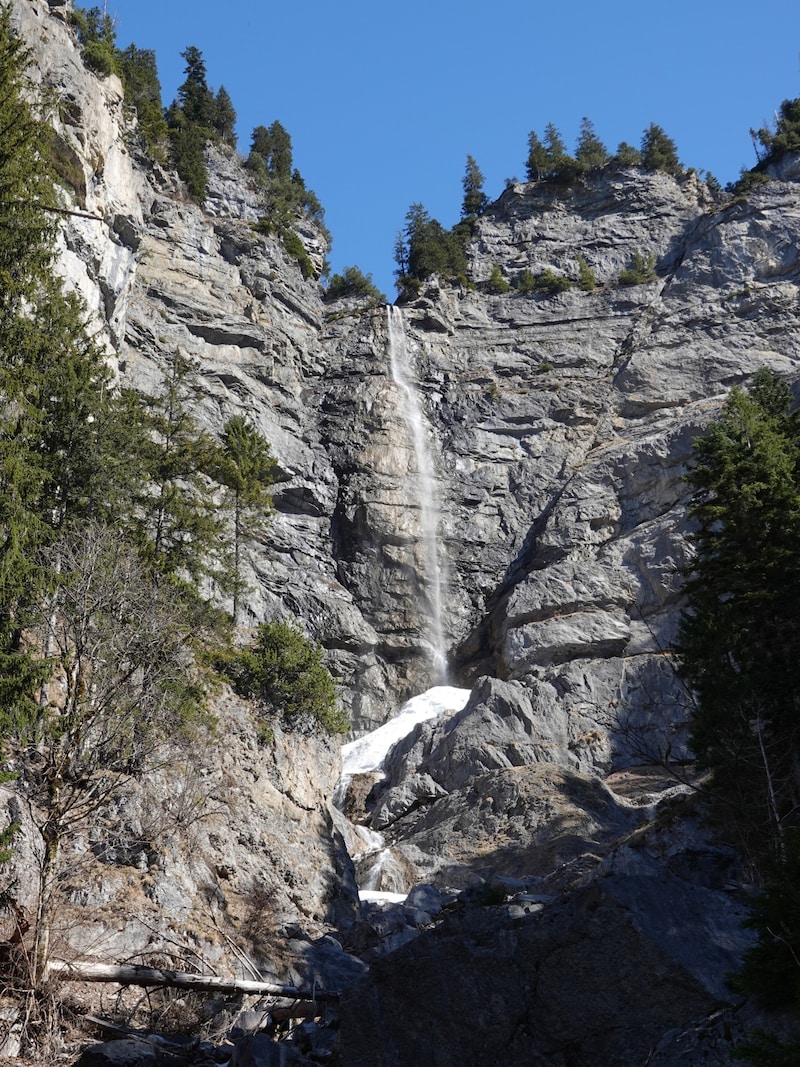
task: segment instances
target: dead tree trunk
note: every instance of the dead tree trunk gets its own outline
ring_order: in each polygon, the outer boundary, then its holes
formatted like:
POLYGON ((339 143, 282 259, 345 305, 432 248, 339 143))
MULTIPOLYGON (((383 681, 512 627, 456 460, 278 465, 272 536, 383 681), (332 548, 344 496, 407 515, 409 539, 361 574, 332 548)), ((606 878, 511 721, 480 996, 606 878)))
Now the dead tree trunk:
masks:
POLYGON ((134 965, 119 965, 82 961, 69 962, 61 960, 51 960, 47 967, 47 974, 63 981, 79 981, 117 983, 124 985, 157 986, 202 991, 237 992, 285 998, 291 1000, 313 1002, 338 1000, 338 993, 313 989, 303 989, 277 983, 219 977, 214 975, 201 975, 166 969, 160 969, 134 965))

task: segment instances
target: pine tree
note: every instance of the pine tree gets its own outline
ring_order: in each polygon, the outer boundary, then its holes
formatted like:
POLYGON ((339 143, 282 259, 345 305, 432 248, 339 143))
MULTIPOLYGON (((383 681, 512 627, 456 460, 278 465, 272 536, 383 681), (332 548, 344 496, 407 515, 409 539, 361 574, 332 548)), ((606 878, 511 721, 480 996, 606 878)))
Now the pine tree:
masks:
MULTIPOLYGON (((311 716, 332 732, 343 733, 349 729, 348 715, 338 706, 335 683, 324 665, 322 647, 309 640, 297 627, 278 622, 260 625, 255 644, 241 653, 235 666, 237 683, 241 689, 264 704, 267 716, 282 713, 290 718, 306 715, 311 716)), ((269 736, 268 721, 262 731, 264 736, 269 736)))
POLYGON ((445 230, 437 220, 433 219, 421 203, 411 204, 407 213, 404 234, 407 257, 407 275, 422 280, 433 275, 450 278, 466 274, 467 267, 466 254, 466 243, 469 237, 469 227, 465 225, 464 230, 457 227, 450 231, 445 230))
POLYGON ((178 175, 186 184, 192 199, 199 203, 205 199, 208 182, 208 169, 205 160, 204 149, 206 138, 201 128, 194 124, 178 122, 171 130, 172 151, 178 175))
POLYGON ((217 478, 227 490, 226 506, 231 520, 233 548, 233 616, 234 625, 238 620, 240 596, 243 589, 242 568, 242 554, 245 541, 263 536, 273 509, 270 488, 275 479, 277 465, 267 441, 248 420, 240 416, 235 416, 227 421, 223 429, 222 444, 217 470, 217 478))
POLYGON ((528 153, 526 161, 526 172, 527 180, 531 182, 542 180, 547 177, 549 170, 549 159, 547 151, 535 131, 531 131, 528 140, 528 153))
POLYGON ((220 86, 214 101, 213 120, 214 130, 223 142, 231 147, 236 148, 236 136, 235 129, 237 117, 231 98, 224 86, 220 86))
POLYGON ((169 128, 173 160, 179 176, 187 185, 191 197, 199 203, 203 201, 207 190, 208 172, 204 154, 205 145, 213 134, 216 108, 215 98, 207 83, 206 68, 202 53, 194 46, 190 46, 180 55, 186 60, 185 79, 178 89, 178 96, 166 113, 169 128))
POLYGON ((77 28, 79 41, 82 46, 83 58, 87 66, 99 74, 104 75, 121 73, 118 51, 116 47, 116 31, 113 19, 106 10, 96 6, 89 9, 74 8, 72 14, 73 21, 77 28))
POLYGON ((291 138, 289 134, 279 121, 275 120, 268 129, 269 141, 269 153, 265 157, 268 173, 273 180, 282 183, 287 183, 291 180, 293 156, 291 138))
POLYGON ((184 82, 178 87, 178 101, 185 121, 207 129, 213 127, 214 107, 214 97, 207 83, 206 65, 200 50, 194 46, 189 46, 180 55, 186 62, 184 82))
POLYGON ((661 171, 674 175, 678 174, 682 169, 678 158, 676 145, 673 140, 669 138, 661 127, 655 124, 651 124, 643 133, 641 148, 642 165, 648 170, 661 171))
POLYGON ((576 148, 576 158, 582 171, 587 171, 602 167, 609 161, 610 156, 605 146, 597 136, 592 123, 588 118, 584 117, 581 122, 580 132, 576 148))
POLYGON ((142 398, 142 421, 150 435, 144 451, 144 492, 139 499, 136 520, 143 553, 157 572, 195 585, 206 578, 218 578, 226 585, 225 560, 220 558, 219 547, 222 541, 224 521, 213 501, 211 475, 220 465, 220 448, 210 435, 200 429, 192 413, 195 373, 191 364, 181 353, 175 351, 161 391, 157 396, 142 398))
MULTIPOLYGON (((741 847, 764 884, 747 923, 758 933, 758 944, 747 952, 736 982, 737 991, 753 995, 764 1007, 800 1011, 800 736, 800 688, 797 684, 800 631, 797 606, 800 595, 800 425, 790 410, 791 392, 775 374, 763 369, 756 374, 748 391, 733 390, 720 416, 694 446, 696 462, 689 474, 697 553, 687 580, 688 610, 682 621, 677 649, 684 674, 697 697, 691 740, 701 766, 712 771, 711 791, 723 830, 741 847)), ((756 1033, 737 1052, 758 1067, 786 1067, 797 1062, 800 1042, 756 1033)))
POLYGON ((136 109, 140 131, 152 156, 160 160, 163 156, 163 146, 167 139, 168 129, 162 108, 161 87, 157 69, 155 53, 151 50, 138 48, 134 43, 118 54, 122 74, 126 101, 136 109))
MULTIPOLYGON (((65 296, 52 271, 55 225, 48 209, 57 199, 44 154, 48 131, 28 101, 30 90, 26 77, 27 52, 13 34, 8 7, 0 10, 0 127, 6 131, 0 142, 0 399, 0 642, 0 651, 8 677, 29 677, 22 640, 30 603, 47 579, 38 559, 39 551, 79 507, 85 494, 93 444, 91 429, 108 372, 98 349, 87 337, 82 308, 74 297, 65 296)), ((23 704, 31 694, 19 694, 23 704)))
POLYGON ((468 218, 480 215, 485 209, 488 202, 488 198, 483 191, 484 177, 474 158, 470 155, 467 156, 465 175, 462 181, 464 196, 462 207, 462 217, 468 218))
POLYGON ((548 170, 551 176, 555 176, 570 158, 567 153, 565 144, 560 133, 551 121, 545 128, 544 143, 548 164, 548 170))
POLYGON ((783 840, 786 829, 797 825, 800 790, 800 741, 796 726, 800 709, 800 691, 796 684, 796 665, 800 657, 800 621, 796 612, 800 596, 800 439, 796 418, 789 414, 790 391, 774 375, 764 369, 755 376, 749 391, 733 390, 719 418, 694 445, 695 462, 688 477, 693 491, 691 514, 698 527, 693 537, 697 551, 686 585, 689 608, 683 617, 677 649, 683 672, 698 700, 692 730, 692 743, 700 764, 713 772, 714 791, 729 803, 740 838, 758 854, 783 840))
POLYGON ((13 366, 21 332, 27 332, 25 317, 21 313, 36 288, 47 275, 53 260, 53 243, 56 232, 56 216, 46 210, 56 205, 56 196, 51 173, 47 164, 49 132, 28 101, 26 70, 30 53, 12 31, 10 7, 1 7, 0 12, 0 183, 0 347, 5 367, 13 366))
POLYGON ((613 160, 618 166, 627 167, 637 167, 642 165, 642 156, 640 151, 623 140, 618 146, 615 154, 613 160))
POLYGON ((800 98, 783 100, 777 115, 774 131, 766 127, 757 130, 751 129, 750 133, 761 165, 778 158, 785 152, 795 152, 800 150, 800 98))

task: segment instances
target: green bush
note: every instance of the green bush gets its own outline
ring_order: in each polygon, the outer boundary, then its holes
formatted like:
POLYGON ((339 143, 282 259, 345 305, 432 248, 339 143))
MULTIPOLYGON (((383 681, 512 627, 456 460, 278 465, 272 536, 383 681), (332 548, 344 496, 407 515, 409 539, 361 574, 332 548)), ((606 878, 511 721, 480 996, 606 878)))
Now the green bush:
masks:
POLYGON ((759 142, 761 149, 757 149, 759 156, 759 167, 777 159, 785 152, 795 152, 800 150, 800 98, 783 101, 776 116, 775 130, 764 128, 749 131, 753 140, 759 142))
MULTIPOLYGON (((349 728, 348 716, 338 705, 335 683, 322 661, 322 647, 307 638, 296 626, 274 622, 260 625, 255 645, 237 654, 224 669, 239 690, 267 705, 271 712, 285 715, 290 720, 303 714, 312 716, 331 732, 344 734, 349 728)), ((268 737, 271 728, 268 721, 263 724, 262 737, 268 737)))
POLYGON ((736 201, 740 201, 744 200, 749 192, 753 189, 765 184, 769 183, 770 179, 766 173, 755 169, 749 170, 742 169, 739 178, 736 183, 730 183, 727 187, 727 191, 732 193, 736 201))
POLYGON ((572 287, 572 282, 565 276, 556 274, 548 268, 536 277, 536 290, 540 292, 544 292, 548 294, 556 294, 567 290, 572 287))
POLYGON ((543 293, 548 295, 555 294, 568 290, 573 284, 567 277, 555 273, 548 268, 539 275, 535 275, 527 268, 517 276, 514 282, 514 288, 522 294, 543 293))
POLYGON ((82 56, 86 66, 102 76, 113 74, 121 75, 121 70, 116 43, 116 35, 113 18, 96 6, 89 9, 74 7, 69 19, 76 30, 79 43, 82 48, 82 56))
POLYGON ((115 48, 104 40, 94 40, 88 42, 83 49, 83 58, 86 66, 95 72, 103 76, 122 73, 115 48))
POLYGON ((587 263, 583 255, 578 254, 577 258, 579 274, 579 288, 584 291, 591 291, 595 289, 597 284, 595 274, 587 263))
POLYGON ((333 274, 326 292, 326 299, 332 300, 350 296, 361 296, 372 300, 378 303, 387 301, 385 295, 374 285, 371 274, 365 274, 356 266, 345 267, 342 274, 333 274))
POLYGON ((511 287, 504 277, 498 264, 494 264, 491 271, 487 284, 487 291, 494 294, 500 294, 507 293, 511 287))
POLYGON ((291 231, 284 235, 283 243, 286 250, 299 264, 303 277, 307 279, 314 276, 314 269, 313 264, 298 233, 291 231))
POLYGON ((526 294, 536 291, 536 278, 528 267, 518 275, 513 286, 521 293, 526 294))
POLYGON ((649 283, 656 280, 655 265, 655 257, 651 254, 645 255, 638 251, 633 254, 629 267, 621 272, 618 283, 622 286, 632 286, 649 283))

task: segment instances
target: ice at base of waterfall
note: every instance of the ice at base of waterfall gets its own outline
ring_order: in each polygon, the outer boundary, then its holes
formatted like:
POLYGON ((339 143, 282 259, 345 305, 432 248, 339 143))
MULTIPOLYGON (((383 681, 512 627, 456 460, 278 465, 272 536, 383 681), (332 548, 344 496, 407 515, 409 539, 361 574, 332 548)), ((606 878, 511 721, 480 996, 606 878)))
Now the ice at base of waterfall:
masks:
POLYGON ((359 897, 360 901, 368 903, 375 903, 398 904, 405 902, 407 893, 395 893, 372 890, 359 890, 359 897))
POLYGON ((349 778, 356 774, 380 770, 391 747, 398 741, 410 733, 416 724, 445 714, 460 711, 466 705, 471 690, 448 686, 436 686, 406 702, 394 717, 380 727, 361 738, 342 747, 342 775, 349 778))

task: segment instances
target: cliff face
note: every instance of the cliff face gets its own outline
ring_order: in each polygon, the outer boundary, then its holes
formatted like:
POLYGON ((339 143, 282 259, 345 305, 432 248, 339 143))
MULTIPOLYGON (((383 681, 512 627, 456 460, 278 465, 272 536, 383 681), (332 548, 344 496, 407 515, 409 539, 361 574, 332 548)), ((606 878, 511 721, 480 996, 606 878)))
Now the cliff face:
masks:
MULTIPOLYGON (((409 373, 418 397, 433 476, 444 638, 457 674, 468 680, 486 672, 508 679, 572 677, 574 662, 586 663, 573 703, 608 703, 585 686, 618 689, 624 666, 629 697, 646 682, 670 698, 667 675, 650 656, 670 643, 686 551, 681 476, 694 432, 715 410, 728 387, 764 364, 791 374, 797 351, 797 167, 787 163, 779 178, 736 205, 717 203, 698 179, 630 171, 603 172, 565 191, 538 184, 511 187, 477 223, 469 264, 478 292, 439 287, 435 281, 401 311, 409 373), (553 295, 489 294, 479 286, 496 262, 509 279, 526 268, 537 274, 547 267, 577 280, 580 255, 594 272, 598 287, 553 295), (655 258, 657 281, 635 286, 618 286, 619 275, 637 252, 655 258)), ((175 350, 189 356, 200 371, 197 416, 214 431, 232 414, 246 414, 268 438, 279 464, 275 518, 265 544, 251 546, 249 623, 277 615, 299 619, 324 644, 358 729, 377 724, 436 675, 431 656, 431 562, 421 550, 421 482, 400 386, 392 379, 387 311, 380 308, 360 314, 353 302, 327 306, 278 241, 252 231, 259 207, 236 160, 211 152, 209 196, 201 207, 189 202, 174 177, 137 156, 135 132, 114 77, 100 81, 85 71, 65 26, 42 2, 20 1, 14 8, 44 80, 66 99, 58 132, 68 158, 79 161, 84 177, 71 192, 92 219, 72 218, 65 227, 63 267, 104 325, 124 384, 154 392, 175 350)), ((313 260, 322 262, 323 239, 309 225, 300 233, 313 260)))
MULTIPOLYGON (((254 232, 259 207, 237 158, 209 151, 209 196, 201 207, 189 201, 174 175, 144 159, 117 78, 98 79, 85 70, 63 17, 65 3, 14 0, 14 19, 33 50, 37 75, 63 102, 55 119, 60 156, 71 178, 64 202, 88 215, 65 220, 60 264, 68 283, 80 289, 104 335, 121 383, 155 393, 176 350, 197 368, 197 418, 214 433, 234 414, 245 414, 268 439, 279 466, 274 515, 264 543, 250 545, 244 630, 272 617, 298 620, 322 644, 358 731, 378 725, 406 698, 442 676, 436 653, 447 649, 452 680, 476 686, 464 713, 418 729, 387 763, 387 781, 366 819, 393 828, 392 846, 405 880, 460 885, 495 872, 543 877, 572 864, 557 888, 586 886, 587 870, 606 862, 603 905, 636 944, 646 923, 632 922, 633 877, 660 880, 655 859, 647 870, 602 857, 651 816, 651 796, 628 805, 594 781, 661 754, 668 736, 673 758, 683 755, 687 698, 675 677, 668 650, 680 610, 680 572, 689 555, 683 475, 697 429, 717 412, 728 388, 766 364, 795 382, 800 347, 800 162, 793 159, 739 203, 713 197, 693 173, 678 178, 632 170, 603 171, 567 189, 514 185, 478 220, 469 253, 473 290, 430 284, 394 313, 349 300, 330 305, 277 240, 254 232), (497 263, 506 276, 551 269, 577 281, 579 256, 592 268, 597 287, 553 294, 490 293, 484 283, 497 263), (655 259, 656 280, 622 287, 618 277, 636 252, 655 259), (563 841, 555 824, 574 828, 563 841)), ((355 886, 328 808, 340 762, 333 742, 286 737, 268 754, 258 747, 244 707, 228 694, 221 703, 220 749, 199 761, 209 808, 200 827, 179 842, 145 826, 152 795, 135 793, 118 818, 120 872, 70 890, 72 905, 114 909, 130 892, 151 930, 173 911, 198 929, 212 899, 242 922, 255 886, 275 887, 274 915, 326 923, 353 915, 355 886)), ((663 1029, 720 992, 693 969, 688 1000, 662 1017, 658 997, 648 1003, 663 1029)), ((128 921, 107 942, 117 955, 133 955, 147 944, 128 921)), ((325 242, 310 224, 300 234, 313 261, 321 265, 325 242)), ((225 955, 224 939, 197 933, 206 955, 225 955)), ((570 920, 565 910, 548 918, 555 941, 570 920)), ((671 842, 653 853, 687 856, 693 846, 671 842)), ((514 959, 528 935, 507 934, 514 959)), ((530 933, 546 957, 550 933, 530 933)), ((600 937, 590 900, 584 922, 600 937)), ((611 1040, 608 1062, 627 1062, 611 1040)), ((172 786, 148 783, 163 800, 172 786)))
MULTIPOLYGON (((471 268, 478 282, 499 262, 509 278, 526 267, 536 274, 548 267, 577 280, 580 255, 598 277, 596 290, 532 296, 441 290, 434 283, 403 312, 430 431, 441 496, 443 557, 448 579, 445 625, 465 678, 481 673, 551 682, 571 723, 571 743, 624 712, 636 718, 651 706, 681 702, 661 654, 673 636, 679 602, 680 570, 687 557, 683 475, 693 436, 716 409, 727 388, 764 364, 791 375, 797 352, 796 174, 787 166, 785 173, 746 203, 716 206, 697 179, 625 171, 600 175, 565 193, 528 185, 509 190, 478 223, 471 268), (649 284, 619 287, 618 276, 636 251, 654 257, 658 278, 649 284)), ((335 375, 342 377, 327 421, 338 428, 339 521, 347 533, 348 587, 382 587, 409 562, 393 558, 403 508, 387 502, 386 479, 404 496, 402 471, 375 471, 373 445, 403 436, 387 414, 386 333, 381 312, 359 326, 335 375)), ((607 767, 614 762, 617 740, 606 737, 594 751, 574 752, 578 762, 607 767)), ((384 632, 397 597, 367 600, 368 615, 384 632)))

